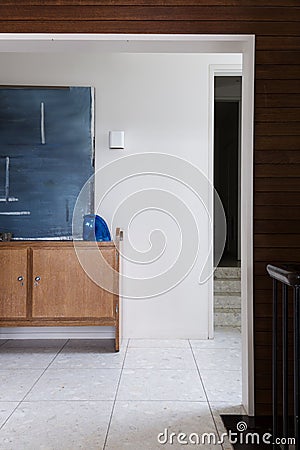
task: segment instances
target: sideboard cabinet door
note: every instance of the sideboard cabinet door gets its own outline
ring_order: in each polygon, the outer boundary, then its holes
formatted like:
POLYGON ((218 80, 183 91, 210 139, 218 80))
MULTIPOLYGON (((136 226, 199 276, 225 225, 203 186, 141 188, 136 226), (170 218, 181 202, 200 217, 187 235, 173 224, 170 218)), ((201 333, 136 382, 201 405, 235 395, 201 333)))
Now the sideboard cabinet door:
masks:
MULTIPOLYGON (((114 295, 102 289, 90 279, 84 271, 79 262, 73 248, 32 248, 33 277, 32 298, 32 318, 48 319, 53 318, 63 319, 82 318, 115 318, 114 295)), ((103 256, 110 265, 114 267, 115 249, 112 247, 102 250, 103 256)))
POLYGON ((21 249, 0 249, 1 268, 0 275, 0 318, 3 319, 26 318, 27 290, 27 251, 26 247, 21 249))

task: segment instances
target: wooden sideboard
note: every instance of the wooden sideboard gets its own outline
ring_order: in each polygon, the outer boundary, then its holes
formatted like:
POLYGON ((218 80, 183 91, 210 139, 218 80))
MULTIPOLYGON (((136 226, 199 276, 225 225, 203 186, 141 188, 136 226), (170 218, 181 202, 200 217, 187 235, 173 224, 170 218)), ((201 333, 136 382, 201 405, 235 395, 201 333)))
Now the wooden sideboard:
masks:
MULTIPOLYGON (((73 241, 9 241, 11 242, 0 242, 0 327, 49 326, 115 326, 115 348, 118 352, 120 348, 120 305, 118 280, 114 280, 114 291, 110 292, 97 285, 84 271, 75 252, 73 241)), ((95 249, 95 242, 77 241, 76 245, 79 249, 84 251, 84 255, 88 258, 90 252, 99 250, 107 263, 119 274, 119 248, 122 232, 117 229, 115 242, 98 242, 95 249)))

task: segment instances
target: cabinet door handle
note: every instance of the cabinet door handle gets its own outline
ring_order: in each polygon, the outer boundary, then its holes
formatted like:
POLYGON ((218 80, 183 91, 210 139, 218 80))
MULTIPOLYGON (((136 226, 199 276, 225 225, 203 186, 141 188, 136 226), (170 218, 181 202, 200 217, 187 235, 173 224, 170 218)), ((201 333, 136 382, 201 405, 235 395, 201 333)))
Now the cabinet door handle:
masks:
POLYGON ((18 276, 17 281, 18 279, 19 284, 20 282, 22 287, 24 284, 23 280, 24 282, 24 277, 22 276, 18 276))
POLYGON ((35 279, 34 286, 38 286, 39 282, 41 279, 41 277, 40 276, 36 276, 35 279))

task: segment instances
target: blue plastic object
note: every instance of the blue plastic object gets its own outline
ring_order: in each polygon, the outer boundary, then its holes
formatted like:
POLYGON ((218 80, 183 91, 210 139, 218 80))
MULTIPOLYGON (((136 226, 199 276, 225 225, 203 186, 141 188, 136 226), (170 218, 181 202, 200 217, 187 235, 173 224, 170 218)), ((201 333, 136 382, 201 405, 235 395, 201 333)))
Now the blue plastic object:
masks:
POLYGON ((107 225, 104 219, 97 215, 93 214, 89 214, 84 216, 83 227, 83 240, 88 241, 111 241, 111 236, 107 225))

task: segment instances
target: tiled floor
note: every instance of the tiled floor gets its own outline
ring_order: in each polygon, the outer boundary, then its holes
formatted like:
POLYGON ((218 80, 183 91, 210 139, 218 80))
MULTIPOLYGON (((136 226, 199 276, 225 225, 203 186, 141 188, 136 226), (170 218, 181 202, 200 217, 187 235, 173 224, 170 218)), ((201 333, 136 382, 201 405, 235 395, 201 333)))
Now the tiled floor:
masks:
MULTIPOLYGON (((124 343, 120 353, 113 353, 113 341, 78 340, 0 341, 0 450, 89 450, 100 449, 121 450, 125 449, 134 450, 168 448, 173 449, 198 447, 194 444, 184 445, 178 444, 177 435, 181 432, 190 437, 192 433, 213 433, 220 434, 225 432, 219 414, 229 412, 235 414, 244 413, 241 404, 241 345, 239 330, 217 330, 215 340, 208 341, 188 340, 132 340, 124 343), (158 433, 164 433, 161 437, 162 443, 167 433, 170 442, 172 432, 176 434, 172 444, 161 445, 157 440, 158 433)), ((230 443, 221 445, 204 445, 199 448, 212 449, 231 449, 230 443)))

